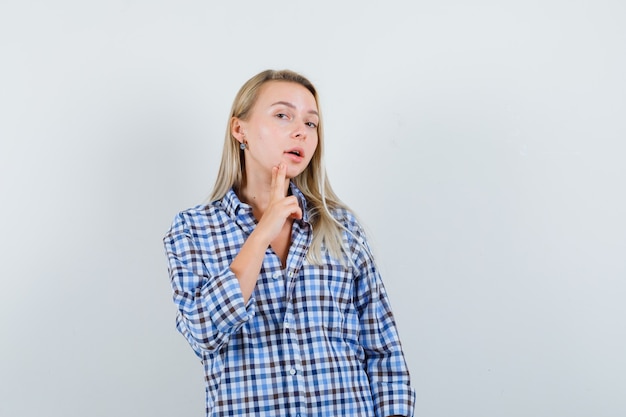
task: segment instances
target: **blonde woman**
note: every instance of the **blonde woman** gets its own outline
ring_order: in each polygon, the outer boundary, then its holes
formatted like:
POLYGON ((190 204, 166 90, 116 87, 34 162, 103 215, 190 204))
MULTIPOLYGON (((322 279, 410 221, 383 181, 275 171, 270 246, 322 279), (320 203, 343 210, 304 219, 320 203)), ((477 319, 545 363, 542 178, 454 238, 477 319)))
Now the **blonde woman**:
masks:
POLYGON ((206 416, 213 416, 413 416, 415 396, 387 296, 362 230, 355 217, 332 191, 323 166, 322 119, 315 87, 304 77, 291 71, 266 70, 247 81, 239 91, 232 106, 219 173, 209 203, 179 213, 164 239, 174 300, 178 308, 177 326, 204 365, 206 384, 206 416))

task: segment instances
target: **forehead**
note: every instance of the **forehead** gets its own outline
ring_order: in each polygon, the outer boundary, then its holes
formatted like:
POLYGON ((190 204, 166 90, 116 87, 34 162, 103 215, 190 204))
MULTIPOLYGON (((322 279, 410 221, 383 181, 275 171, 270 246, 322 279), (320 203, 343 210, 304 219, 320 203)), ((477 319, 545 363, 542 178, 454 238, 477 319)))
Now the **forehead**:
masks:
POLYGON ((257 104, 265 106, 270 106, 274 103, 279 102, 287 102, 292 104, 305 110, 317 110, 317 103, 312 93, 305 87, 299 83, 288 81, 279 81, 273 80, 265 83, 261 86, 257 99, 257 104))

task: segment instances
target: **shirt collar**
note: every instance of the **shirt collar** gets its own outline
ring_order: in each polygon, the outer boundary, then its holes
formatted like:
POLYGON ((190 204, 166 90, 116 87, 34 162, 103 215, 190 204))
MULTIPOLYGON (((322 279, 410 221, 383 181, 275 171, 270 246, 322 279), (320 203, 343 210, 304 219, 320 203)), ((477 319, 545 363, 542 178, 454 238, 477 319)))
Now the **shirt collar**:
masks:
POLYGON ((297 198, 301 209, 303 214, 301 221, 308 223, 309 217, 307 207, 307 203, 306 199, 304 195, 295 184, 293 181, 290 181, 289 193, 297 198))
MULTIPOLYGON (((233 188, 231 188, 220 201, 222 207, 231 218, 240 218, 248 215, 253 218, 251 206, 241 201, 235 192, 233 188)), ((298 199, 299 205, 302 211, 303 215, 302 221, 308 223, 309 217, 306 199, 304 195, 294 183, 293 181, 290 181, 289 194, 294 196, 298 199)))

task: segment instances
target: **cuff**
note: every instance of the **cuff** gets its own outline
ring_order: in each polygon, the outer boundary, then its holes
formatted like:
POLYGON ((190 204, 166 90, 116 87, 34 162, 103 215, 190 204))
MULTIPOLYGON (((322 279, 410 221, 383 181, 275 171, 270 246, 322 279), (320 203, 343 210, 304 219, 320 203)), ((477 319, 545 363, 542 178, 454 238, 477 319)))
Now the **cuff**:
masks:
POLYGON ((208 305, 213 306, 214 310, 210 312, 211 320, 218 331, 229 334, 235 331, 245 322, 255 315, 255 300, 251 297, 245 304, 239 283, 236 277, 229 268, 214 278, 202 289, 201 294, 204 299, 209 300, 208 305))

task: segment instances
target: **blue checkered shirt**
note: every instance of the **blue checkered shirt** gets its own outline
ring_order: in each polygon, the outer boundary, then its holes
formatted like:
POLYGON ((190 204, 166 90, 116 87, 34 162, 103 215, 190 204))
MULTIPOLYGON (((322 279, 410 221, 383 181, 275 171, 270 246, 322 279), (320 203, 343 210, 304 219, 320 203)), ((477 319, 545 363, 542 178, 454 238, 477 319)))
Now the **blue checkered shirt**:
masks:
POLYGON ((313 265, 305 258, 313 237, 305 197, 292 183, 290 192, 297 197, 303 210, 303 219, 294 221, 292 228, 292 240, 285 269, 271 248, 267 249, 256 287, 249 300, 245 304, 237 279, 229 266, 256 225, 250 206, 241 202, 231 189, 221 200, 180 212, 164 238, 174 301, 178 309, 177 328, 187 340, 204 365, 206 385, 206 416, 368 416, 413 415, 415 397, 387 295, 361 229, 354 216, 346 210, 336 210, 332 213, 351 233, 343 233, 344 244, 352 256, 352 262, 340 262, 325 253, 323 265, 313 265))

